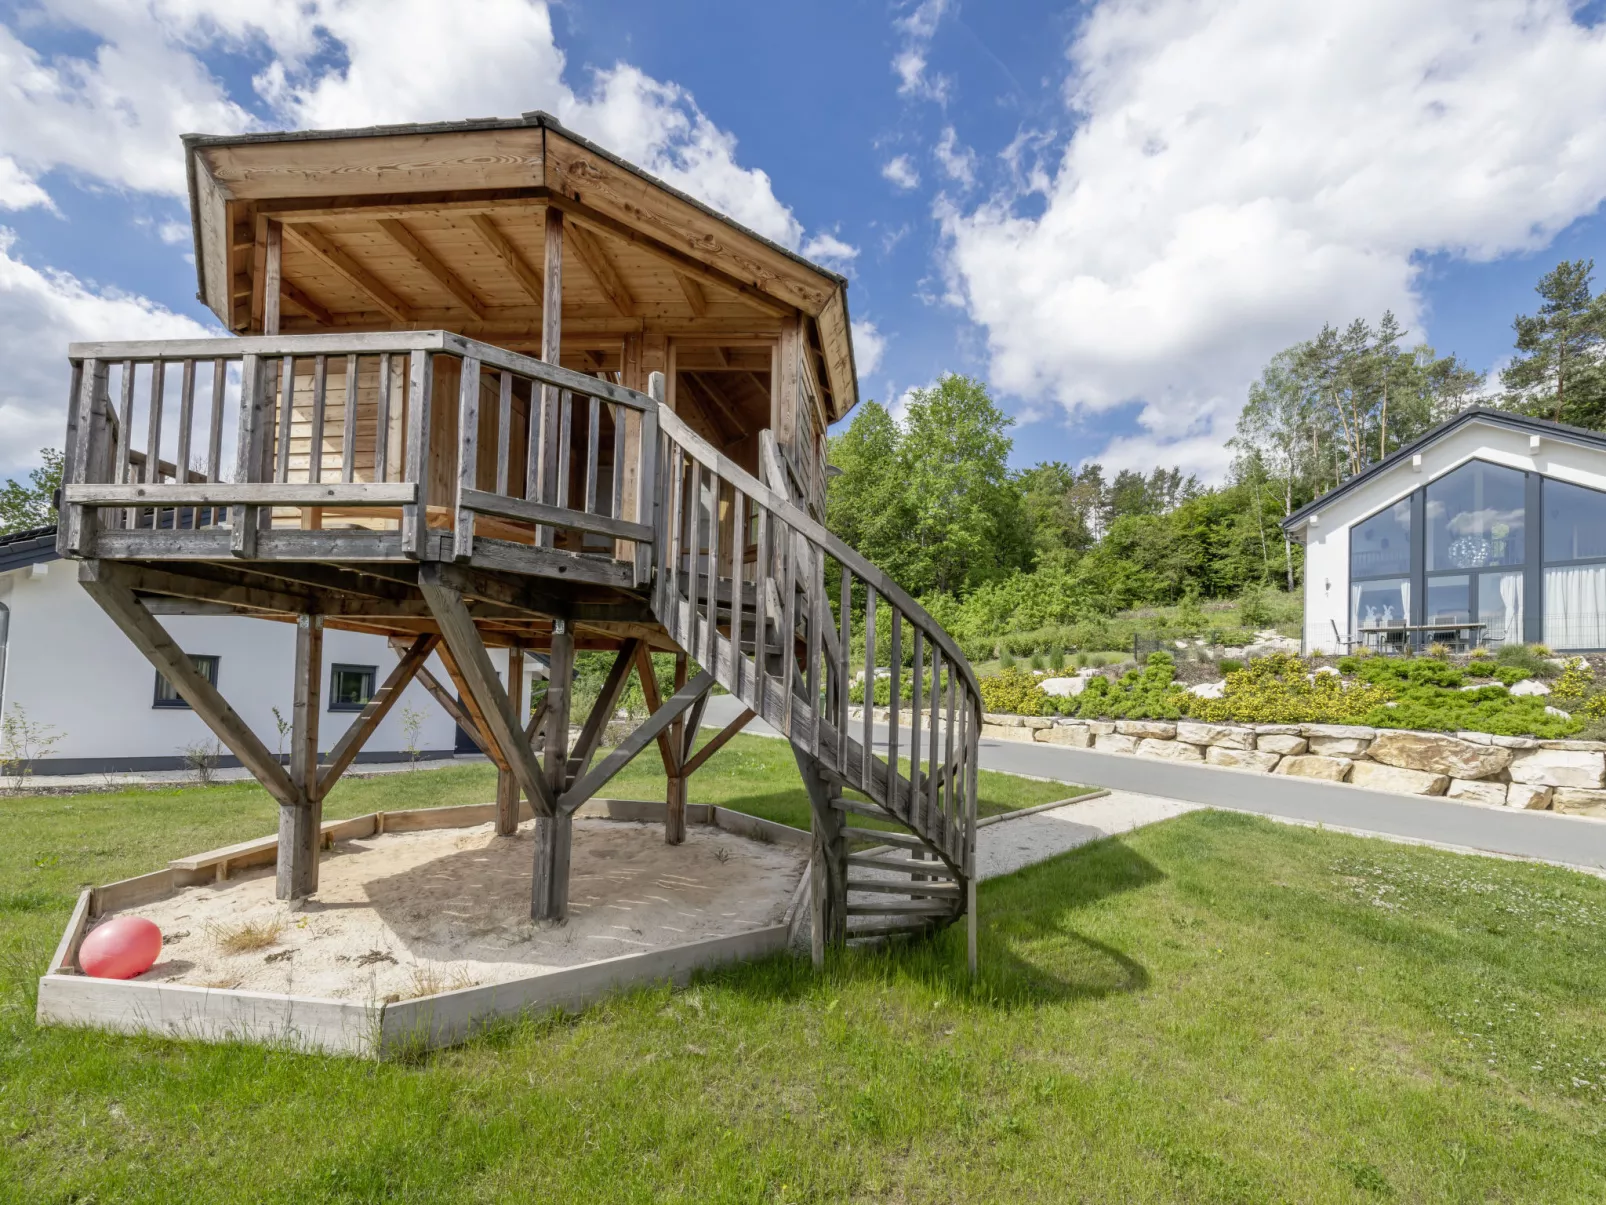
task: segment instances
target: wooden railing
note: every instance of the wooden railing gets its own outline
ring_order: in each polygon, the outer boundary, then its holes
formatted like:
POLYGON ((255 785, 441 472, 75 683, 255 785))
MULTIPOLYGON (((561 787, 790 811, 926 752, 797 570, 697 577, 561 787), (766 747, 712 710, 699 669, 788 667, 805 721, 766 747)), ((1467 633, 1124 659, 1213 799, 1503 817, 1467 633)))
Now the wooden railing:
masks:
POLYGON ((606 381, 442 331, 75 345, 60 547, 72 555, 126 555, 186 548, 185 532, 192 551, 218 551, 248 558, 336 548, 352 558, 473 556, 476 537, 632 559, 638 585, 649 571, 652 490, 641 486, 654 461, 657 411, 648 397, 606 381), (346 537, 290 538, 332 527, 346 537), (442 544, 429 550, 432 529, 442 544))
POLYGON ((820 763, 839 783, 859 790, 921 837, 958 874, 968 880, 973 872, 980 696, 972 669, 952 638, 893 581, 788 500, 720 454, 665 407, 659 413, 661 502, 656 540, 655 614, 679 644, 724 687, 820 763), (883 633, 893 691, 887 757, 874 756, 873 708, 866 706, 859 721, 849 719, 850 685, 860 667, 851 653, 856 633, 863 633, 863 677, 872 690, 883 633), (905 707, 900 698, 905 674, 912 683, 912 698, 905 707))

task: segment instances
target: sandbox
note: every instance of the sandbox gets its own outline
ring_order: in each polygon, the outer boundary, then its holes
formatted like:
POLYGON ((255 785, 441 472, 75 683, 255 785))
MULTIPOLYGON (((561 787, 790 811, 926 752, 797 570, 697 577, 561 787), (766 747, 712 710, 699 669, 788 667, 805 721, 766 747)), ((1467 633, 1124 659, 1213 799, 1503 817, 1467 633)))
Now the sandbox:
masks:
POLYGON ((808 851, 808 834, 726 809, 692 806, 684 845, 664 844, 661 804, 597 800, 576 814, 569 919, 562 927, 539 927, 528 918, 533 821, 508 838, 494 835, 490 805, 383 813, 327 824, 318 895, 294 908, 274 899, 271 837, 175 861, 164 871, 84 892, 39 992, 39 1023, 62 1023, 217 1040, 245 1039, 334 1052, 368 1054, 458 1041, 486 1022, 523 1011, 581 1007, 616 988, 652 981, 683 981, 697 968, 785 948, 798 915, 808 851), (79 942, 96 925, 123 913, 154 920, 165 936, 161 958, 149 971, 128 982, 88 978, 74 966, 79 942))

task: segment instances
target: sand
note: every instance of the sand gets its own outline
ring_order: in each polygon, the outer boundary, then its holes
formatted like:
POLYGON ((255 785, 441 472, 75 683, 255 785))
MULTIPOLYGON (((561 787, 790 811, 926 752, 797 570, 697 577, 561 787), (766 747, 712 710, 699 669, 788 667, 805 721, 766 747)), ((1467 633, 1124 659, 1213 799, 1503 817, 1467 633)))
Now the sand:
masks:
POLYGON ((593 819, 575 820, 569 919, 562 927, 539 927, 528 918, 534 822, 526 822, 512 838, 497 838, 490 826, 393 834, 340 842, 323 857, 318 895, 294 911, 275 900, 272 868, 243 871, 227 882, 186 887, 166 899, 127 910, 156 922, 165 937, 161 959, 139 980, 372 1002, 395 1000, 519 978, 585 963, 780 923, 806 866, 806 850, 750 840, 711 826, 691 825, 684 845, 666 846, 661 825, 593 819), (247 924, 261 928, 270 940, 259 949, 229 954, 221 944, 247 924))

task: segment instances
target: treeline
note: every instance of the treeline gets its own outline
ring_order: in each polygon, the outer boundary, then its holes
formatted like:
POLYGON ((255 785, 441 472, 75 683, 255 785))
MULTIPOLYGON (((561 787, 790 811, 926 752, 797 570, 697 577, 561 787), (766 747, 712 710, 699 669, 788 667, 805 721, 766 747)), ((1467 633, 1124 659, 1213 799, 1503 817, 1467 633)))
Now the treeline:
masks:
POLYGON ((1284 539, 1278 521, 1472 404, 1498 406, 1593 428, 1606 428, 1606 297, 1592 294, 1593 261, 1564 262, 1538 282, 1539 312, 1514 319, 1514 358, 1497 383, 1425 344, 1408 345, 1394 315, 1322 329, 1315 337, 1276 354, 1252 387, 1231 442, 1233 465, 1226 483, 1206 488, 1182 466, 1109 474, 1100 464, 1043 463, 1011 471, 1011 422, 977 381, 953 374, 913 394, 901 423, 874 401, 861 405, 847 429, 830 439, 830 462, 840 471, 828 488, 828 522, 847 542, 888 571, 957 635, 971 643, 1050 627, 1092 622, 1126 608, 1228 598, 1268 585, 1294 590, 1300 581, 1301 549, 1284 539))

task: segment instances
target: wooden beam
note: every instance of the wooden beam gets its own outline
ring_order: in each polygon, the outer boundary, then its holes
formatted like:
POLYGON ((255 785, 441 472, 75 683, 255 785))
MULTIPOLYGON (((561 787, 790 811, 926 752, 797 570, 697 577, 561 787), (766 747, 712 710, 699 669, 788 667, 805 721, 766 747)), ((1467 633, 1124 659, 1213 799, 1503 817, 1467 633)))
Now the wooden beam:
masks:
MULTIPOLYGON (((416 680, 431 696, 483 754, 491 756, 473 719, 458 704, 455 698, 425 666, 421 665, 416 672, 416 680)), ((400 656, 405 656, 409 646, 406 640, 393 636, 390 641, 391 647, 400 656)))
POLYGON ((572 226, 568 232, 569 240, 575 252, 590 272, 608 301, 622 317, 635 317, 635 300, 599 238, 591 232, 579 226, 572 226))
MULTIPOLYGON (((649 715, 656 713, 663 706, 652 662, 651 654, 644 643, 636 652, 637 676, 642 688, 649 715)), ((657 739, 666 775, 673 776, 680 773, 680 760, 667 728, 657 739)))
POLYGON ((317 795, 321 801, 354 760, 373 733, 389 713, 440 641, 436 634, 424 633, 416 637, 405 654, 355 719, 330 753, 328 761, 318 778, 317 795))
POLYGON ((487 317, 485 305, 467 284, 463 281, 423 243, 417 237, 401 220, 383 217, 376 222, 380 230, 399 246, 426 272, 462 303, 477 318, 483 321, 487 317))
POLYGON ((333 326, 336 321, 328 309, 317 302, 294 283, 281 277, 280 286, 282 297, 322 326, 333 326))
MULTIPOLYGON (((683 767, 683 776, 688 777, 703 765, 731 739, 740 732, 756 714, 752 709, 746 709, 734 720, 717 734, 688 760, 683 767)), ((691 739, 695 741, 695 732, 691 739)))
POLYGON ((491 731, 481 706, 455 657, 449 647, 440 647, 437 652, 456 690, 460 705, 470 721, 465 727, 467 731, 478 734, 480 740, 476 742, 497 768, 499 772, 508 771, 510 767, 491 731))
POLYGON ((369 298, 376 306, 398 322, 410 324, 413 320, 411 309, 388 288, 314 226, 297 224, 284 227, 289 236, 305 249, 348 280, 353 286, 369 298))
POLYGON ((570 814, 592 796, 673 722, 681 718, 714 683, 713 675, 705 670, 679 690, 655 713, 634 730, 609 756, 583 776, 558 799, 559 809, 570 814))
POLYGON ((115 565, 91 559, 80 564, 80 584, 216 735, 280 804, 293 804, 298 797, 296 787, 280 763, 212 685, 123 582, 115 565))
POLYGON ((683 272, 677 271, 675 275, 683 295, 694 316, 698 318, 706 317, 709 306, 707 295, 700 283, 683 272))
POLYGON ((468 219, 470 225, 519 283, 526 293, 537 306, 543 305, 544 292, 541 276, 528 262, 519 250, 507 238, 486 213, 471 214, 468 219))
POLYGON ((580 775, 586 772, 616 707, 634 663, 640 641, 630 640, 621 647, 582 729, 571 759, 578 761, 580 775))
POLYGON ((294 803, 280 805, 277 848, 276 898, 280 900, 306 899, 317 891, 319 851, 321 840, 321 798, 318 793, 319 722, 322 709, 323 622, 319 615, 298 616, 294 662, 290 775, 298 793, 294 803))
MULTIPOLYGON (((516 832, 519 818, 520 793, 517 778, 509 771, 499 770, 497 787, 495 828, 498 835, 508 836, 516 832)), ((514 644, 508 647, 507 691, 516 715, 520 714, 524 699, 524 657, 522 645, 514 644)))
POLYGON ((442 582, 433 562, 419 567, 419 587, 434 613, 444 640, 482 711, 494 739, 538 815, 551 816, 555 811, 555 795, 541 774, 506 693, 497 678, 486 648, 460 593, 442 582))
POLYGON ((279 221, 267 220, 265 238, 263 333, 268 336, 280 333, 283 274, 282 270, 283 228, 279 221))

